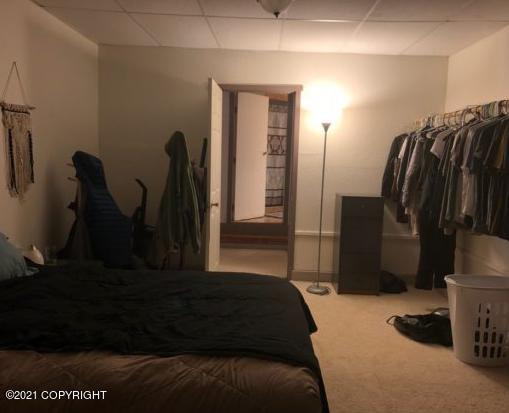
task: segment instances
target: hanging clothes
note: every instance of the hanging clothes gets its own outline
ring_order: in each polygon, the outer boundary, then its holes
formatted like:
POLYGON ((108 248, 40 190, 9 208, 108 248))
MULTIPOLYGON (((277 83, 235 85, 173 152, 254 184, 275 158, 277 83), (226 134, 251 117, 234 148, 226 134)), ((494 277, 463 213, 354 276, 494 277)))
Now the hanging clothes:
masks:
POLYGON ((399 155, 403 144, 408 136, 408 134, 402 134, 394 138, 390 148, 382 181, 382 196, 397 202, 397 207, 396 211, 397 215, 397 221, 403 223, 408 222, 408 218, 405 213, 404 208, 398 200, 397 189, 396 187, 397 177, 400 170, 400 160, 399 155))
POLYGON ((150 260, 155 267, 161 268, 169 265, 170 254, 174 252, 180 252, 182 261, 185 246, 190 243, 195 253, 200 251, 201 238, 200 223, 200 215, 193 175, 193 171, 184 134, 180 131, 176 131, 165 146, 165 150, 170 159, 170 163, 166 183, 160 204, 150 260))
POLYGON ((417 211, 417 220, 420 248, 419 263, 414 286, 419 289, 446 288, 444 276, 454 273, 456 238, 456 232, 444 231, 439 225, 440 214, 442 209, 443 191, 445 184, 445 178, 440 168, 445 161, 445 149, 451 138, 452 133, 446 134, 441 133, 436 137, 443 141, 439 143, 443 150, 428 151, 426 155, 428 159, 428 168, 424 179, 421 199, 417 211))
POLYGON ((391 145, 384 172, 382 180, 382 196, 389 198, 393 198, 393 193, 394 189, 393 186, 394 178, 398 171, 399 167, 397 164, 398 162, 398 155, 401 149, 401 147, 405 139, 409 135, 405 134, 402 134, 395 137, 391 145))
POLYGON ((405 135, 396 136, 391 147, 382 182, 382 195, 405 207, 413 233, 420 235, 421 249, 416 281, 416 288, 445 287, 444 276, 454 272, 454 261, 457 229, 509 239, 509 115, 493 111, 500 104, 485 105, 478 113, 470 108, 462 112, 460 124, 434 126, 430 125, 405 135), (469 122, 465 122, 466 113, 476 115, 469 122))

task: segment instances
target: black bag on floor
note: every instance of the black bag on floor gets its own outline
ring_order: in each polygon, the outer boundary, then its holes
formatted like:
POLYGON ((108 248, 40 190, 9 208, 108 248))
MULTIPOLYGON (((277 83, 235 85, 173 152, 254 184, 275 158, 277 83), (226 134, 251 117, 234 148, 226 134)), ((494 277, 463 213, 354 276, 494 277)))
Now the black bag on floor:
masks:
POLYGON ((391 273, 387 271, 381 271, 380 276, 380 292, 395 294, 405 292, 407 291, 406 283, 402 279, 391 273))
POLYGON ((423 315, 413 315, 393 316, 387 320, 387 324, 392 324, 399 332, 409 338, 419 342, 426 343, 440 344, 448 347, 452 346, 452 333, 448 310, 444 309, 438 309, 431 313, 423 315))

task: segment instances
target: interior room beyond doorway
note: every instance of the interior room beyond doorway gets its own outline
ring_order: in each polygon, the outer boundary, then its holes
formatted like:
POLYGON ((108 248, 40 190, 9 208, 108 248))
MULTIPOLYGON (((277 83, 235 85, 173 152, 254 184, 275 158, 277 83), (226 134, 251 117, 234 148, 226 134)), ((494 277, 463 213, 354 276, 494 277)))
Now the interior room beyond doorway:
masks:
MULTIPOLYGON (((222 156, 221 248, 267 248, 285 251, 289 262, 293 262, 293 246, 295 211, 297 134, 298 114, 301 87, 288 85, 222 85, 223 93, 222 156)), ((286 272, 290 273, 288 262, 286 272)))

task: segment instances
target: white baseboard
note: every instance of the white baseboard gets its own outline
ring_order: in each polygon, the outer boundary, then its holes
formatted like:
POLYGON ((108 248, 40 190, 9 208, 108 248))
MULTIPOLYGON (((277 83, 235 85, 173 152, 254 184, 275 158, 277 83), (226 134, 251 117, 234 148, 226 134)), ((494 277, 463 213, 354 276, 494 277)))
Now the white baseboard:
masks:
MULTIPOLYGON (((291 274, 291 281, 316 281, 317 272, 310 270, 293 270, 291 274)), ((331 282, 333 275, 331 272, 324 272, 326 273, 321 273, 320 280, 322 282, 331 282)))
POLYGON ((256 249, 267 250, 265 249, 274 250, 279 250, 288 251, 288 245, 267 244, 245 243, 237 243, 223 242, 221 244, 221 248, 230 249, 256 249))
MULTIPOLYGON (((400 233, 402 234, 394 233, 384 233, 382 238, 389 240, 398 240, 415 241, 419 240, 418 236, 413 235, 409 233, 408 234, 400 233)), ((295 237, 319 237, 319 231, 313 230, 295 230, 295 237)), ((337 234, 333 231, 322 231, 322 237, 328 238, 332 238, 337 234)))

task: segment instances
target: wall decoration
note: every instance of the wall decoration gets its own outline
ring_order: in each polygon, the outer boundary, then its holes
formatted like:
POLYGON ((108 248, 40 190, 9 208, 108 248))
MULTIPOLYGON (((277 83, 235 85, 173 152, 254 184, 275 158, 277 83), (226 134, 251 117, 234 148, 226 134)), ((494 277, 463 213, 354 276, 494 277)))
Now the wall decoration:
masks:
POLYGON ((26 96, 21 80, 16 62, 13 62, 0 101, 0 108, 2 112, 2 122, 5 129, 5 140, 7 180, 7 185, 11 196, 23 199, 24 195, 31 184, 35 182, 34 171, 34 161, 33 142, 30 111, 36 108, 27 104, 26 96), (4 99, 13 73, 16 74, 23 99, 24 105, 6 103, 4 99))

